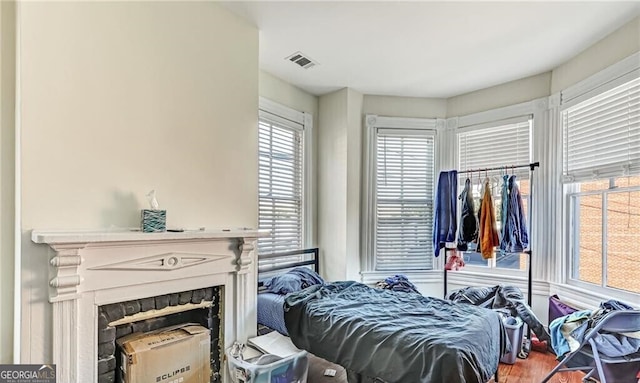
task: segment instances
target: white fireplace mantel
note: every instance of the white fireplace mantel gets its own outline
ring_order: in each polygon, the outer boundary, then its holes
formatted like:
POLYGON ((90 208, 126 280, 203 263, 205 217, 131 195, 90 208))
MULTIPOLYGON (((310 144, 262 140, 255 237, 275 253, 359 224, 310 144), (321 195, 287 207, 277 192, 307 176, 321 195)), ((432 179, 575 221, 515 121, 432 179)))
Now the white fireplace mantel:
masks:
POLYGON ((53 361, 57 366, 59 382, 97 382, 97 325, 98 307, 107 304, 214 286, 224 286, 223 347, 227 347, 235 340, 245 341, 256 333, 256 288, 257 278, 254 245, 257 238, 268 235, 268 230, 232 229, 228 230, 199 230, 179 232, 147 233, 136 231, 32 231, 32 242, 50 246, 49 300, 53 306, 53 361))

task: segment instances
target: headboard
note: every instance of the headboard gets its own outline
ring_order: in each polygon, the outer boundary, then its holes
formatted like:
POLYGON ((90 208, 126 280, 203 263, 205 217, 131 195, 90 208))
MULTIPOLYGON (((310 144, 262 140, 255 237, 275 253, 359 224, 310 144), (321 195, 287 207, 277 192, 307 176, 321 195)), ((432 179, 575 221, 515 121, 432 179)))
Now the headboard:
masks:
POLYGON ((294 268, 302 266, 311 266, 315 272, 319 272, 319 253, 318 248, 310 248, 308 249, 304 249, 258 256, 258 289, 260 290, 263 284, 262 280, 269 277, 294 268))

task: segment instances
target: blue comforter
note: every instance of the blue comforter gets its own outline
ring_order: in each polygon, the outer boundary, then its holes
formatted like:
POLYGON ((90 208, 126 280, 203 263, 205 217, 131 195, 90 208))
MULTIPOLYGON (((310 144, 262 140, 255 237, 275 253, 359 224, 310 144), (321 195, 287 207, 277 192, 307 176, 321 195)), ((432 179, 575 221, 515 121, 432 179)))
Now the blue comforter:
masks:
POLYGON ((376 289, 354 282, 337 282, 328 284, 313 286, 299 292, 289 294, 285 300, 285 322, 290 337, 295 345, 325 359, 337 363, 365 378, 377 377, 387 382, 418 383, 437 382, 450 383, 487 382, 497 369, 500 357, 507 351, 507 337, 502 321, 497 313, 487 309, 465 304, 458 304, 440 299, 425 297, 418 294, 376 289))

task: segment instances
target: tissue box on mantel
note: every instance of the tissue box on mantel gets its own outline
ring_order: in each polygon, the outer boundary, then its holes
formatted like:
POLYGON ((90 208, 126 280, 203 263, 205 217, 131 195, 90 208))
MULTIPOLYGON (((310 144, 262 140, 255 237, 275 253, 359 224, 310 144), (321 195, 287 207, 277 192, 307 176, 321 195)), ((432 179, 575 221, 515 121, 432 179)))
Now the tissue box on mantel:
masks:
POLYGON ((141 226, 143 232, 166 232, 166 210, 159 210, 143 209, 141 212, 141 226))

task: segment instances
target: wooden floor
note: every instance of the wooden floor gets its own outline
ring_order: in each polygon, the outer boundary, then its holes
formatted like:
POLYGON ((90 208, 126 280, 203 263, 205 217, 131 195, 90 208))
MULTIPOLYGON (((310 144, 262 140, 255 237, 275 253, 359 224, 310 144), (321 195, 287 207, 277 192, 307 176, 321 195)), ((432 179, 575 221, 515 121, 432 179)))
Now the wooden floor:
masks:
MULTIPOLYGON (((499 383, 514 383, 518 382, 529 383, 538 383, 558 364, 553 353, 547 353, 531 352, 527 359, 517 359, 514 365, 501 364, 499 368, 499 383)), ((584 376, 583 372, 561 372, 555 374, 549 382, 552 383, 581 383, 584 376)))
MULTIPOLYGON (((555 355, 548 353, 531 352, 527 359, 517 359, 515 365, 500 364, 499 371, 499 383, 539 383, 557 363, 555 359, 555 355)), ((308 383, 347 383, 346 374, 345 370, 339 366, 314 356, 310 355, 310 361, 308 383), (323 375, 327 368, 334 369, 338 372, 335 377, 327 377, 323 375)), ((580 383, 584 374, 577 372, 562 372, 555 375, 550 381, 550 383, 580 383)))

